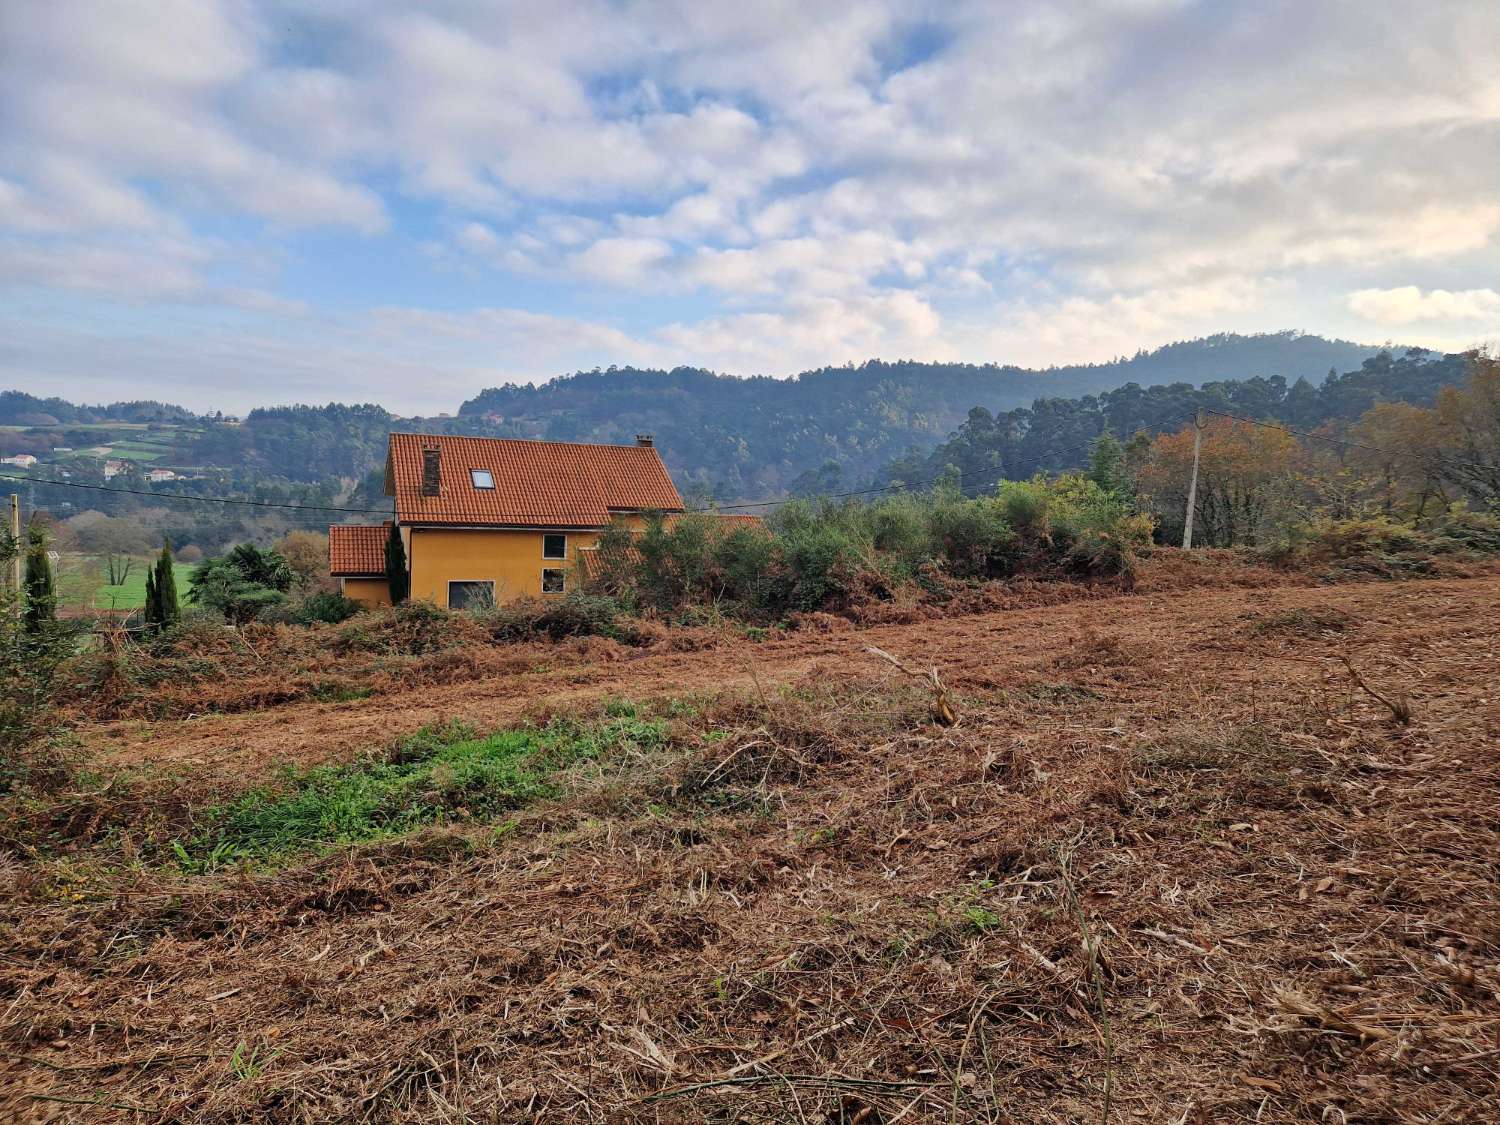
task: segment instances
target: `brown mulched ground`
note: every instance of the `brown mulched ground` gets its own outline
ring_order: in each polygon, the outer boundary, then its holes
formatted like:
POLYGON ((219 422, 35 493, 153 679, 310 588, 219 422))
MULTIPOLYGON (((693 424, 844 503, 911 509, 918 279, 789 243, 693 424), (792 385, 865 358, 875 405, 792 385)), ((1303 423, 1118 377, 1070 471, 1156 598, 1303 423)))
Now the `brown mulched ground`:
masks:
POLYGON ((362 700, 160 724, 114 724, 85 732, 103 766, 152 762, 219 780, 262 775, 275 763, 347 757, 442 716, 489 727, 610 697, 708 697, 701 712, 675 722, 672 754, 609 765, 562 801, 526 812, 507 834, 439 829, 257 876, 85 871, 86 857, 10 858, 0 893, 0 1114, 23 1120, 405 1121, 1206 1122, 1446 1122, 1496 1120, 1500 1061, 1500 577, 1326 587, 1146 581, 1135 595, 859 628, 839 619, 763 644, 726 639, 694 652, 590 653, 538 670, 362 700), (925 690, 865 651, 870 644, 942 673, 962 718, 952 730, 931 724, 925 690))

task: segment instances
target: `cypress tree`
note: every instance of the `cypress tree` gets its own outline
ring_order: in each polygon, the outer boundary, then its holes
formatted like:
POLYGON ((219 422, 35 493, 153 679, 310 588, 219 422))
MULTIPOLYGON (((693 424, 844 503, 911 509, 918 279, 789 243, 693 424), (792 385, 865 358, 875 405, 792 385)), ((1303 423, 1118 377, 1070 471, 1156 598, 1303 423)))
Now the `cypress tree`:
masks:
POLYGON ((157 620, 160 627, 165 628, 172 626, 179 620, 180 611, 175 580, 174 561, 169 538, 165 540, 157 564, 154 584, 157 604, 157 620))
POLYGON ((28 634, 41 633, 47 625, 56 620, 57 597, 52 569, 47 553, 45 535, 40 527, 34 526, 30 529, 23 584, 25 597, 23 625, 28 634))
POLYGON ((409 592, 409 578, 405 551, 398 527, 393 520, 385 547, 386 574, 392 605, 399 604, 407 599, 409 592))
POLYGON ((155 568, 148 568, 146 573, 145 596, 145 603, 143 609, 144 621, 148 630, 153 630, 160 627, 159 607, 155 579, 155 568))

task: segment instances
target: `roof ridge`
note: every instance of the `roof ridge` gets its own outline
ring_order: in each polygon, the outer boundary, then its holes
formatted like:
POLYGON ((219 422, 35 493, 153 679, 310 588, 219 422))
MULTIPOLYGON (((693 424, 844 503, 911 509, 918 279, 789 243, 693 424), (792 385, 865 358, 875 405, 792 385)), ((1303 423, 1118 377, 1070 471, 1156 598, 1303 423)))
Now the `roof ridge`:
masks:
POLYGON ((568 446, 593 449, 654 450, 656 446, 643 446, 636 443, 617 443, 562 441, 534 438, 497 437, 481 435, 457 434, 433 434, 414 431, 389 431, 389 437, 405 436, 426 438, 521 443, 554 446, 568 446))

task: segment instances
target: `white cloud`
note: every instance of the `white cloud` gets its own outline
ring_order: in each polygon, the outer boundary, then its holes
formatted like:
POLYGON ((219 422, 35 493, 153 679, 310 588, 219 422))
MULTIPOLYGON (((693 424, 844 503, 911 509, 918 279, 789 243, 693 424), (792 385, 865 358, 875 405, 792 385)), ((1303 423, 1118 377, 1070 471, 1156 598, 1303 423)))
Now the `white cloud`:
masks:
POLYGON ((1206 332, 1230 315, 1253 308, 1263 295, 1263 285, 1237 281, 1152 290, 1129 296, 1116 295, 1103 299, 1076 297, 1017 310, 988 335, 988 346, 998 354, 1014 357, 1017 362, 1046 363, 1049 357, 1067 353, 1075 362, 1102 361, 1143 348, 1163 344, 1186 334, 1206 332))
POLYGON ((670 255, 670 247, 660 240, 645 238, 604 238, 572 257, 572 265, 577 274, 588 279, 626 285, 638 284, 646 274, 670 255))
POLYGON ((1500 292, 1490 288, 1455 291, 1435 289, 1424 292, 1415 285, 1384 289, 1364 289, 1351 293, 1348 298, 1349 308, 1356 314, 1368 320, 1389 325, 1406 325, 1424 321, 1481 321, 1500 327, 1500 292))
MULTIPOLYGON (((329 244, 303 244, 313 226, 386 250, 349 259, 367 305, 414 298, 407 246, 427 247, 435 288, 460 277, 508 377, 542 377, 579 363, 641 357, 774 372, 881 352, 1038 362, 1091 358, 1229 325, 1357 332, 1369 324, 1495 324, 1490 283, 1500 265, 1500 76, 1493 64, 1500 12, 1486 4, 1306 5, 1280 0, 1229 9, 1186 0, 964 0, 918 7, 889 0, 709 0, 688 6, 592 0, 548 7, 442 0, 417 7, 397 0, 76 0, 0 8, 0 283, 174 305, 211 303, 248 312, 320 352, 318 299, 280 294, 262 258, 311 259, 329 244), (493 309, 534 281, 552 320, 499 324, 493 309), (634 311, 616 327, 599 331, 601 290, 634 311), (1400 285, 1418 268, 1451 288, 1424 292, 1400 285)), ((246 348, 276 370, 299 368, 265 339, 246 348)), ((477 353, 454 369, 492 371, 477 353)))
POLYGON ((956 352, 941 334, 941 318, 925 301, 908 291, 850 298, 810 297, 793 299, 784 310, 732 314, 695 323, 670 325, 657 334, 660 340, 693 362, 721 370, 788 375, 795 370, 880 356, 928 360, 956 359, 956 352))

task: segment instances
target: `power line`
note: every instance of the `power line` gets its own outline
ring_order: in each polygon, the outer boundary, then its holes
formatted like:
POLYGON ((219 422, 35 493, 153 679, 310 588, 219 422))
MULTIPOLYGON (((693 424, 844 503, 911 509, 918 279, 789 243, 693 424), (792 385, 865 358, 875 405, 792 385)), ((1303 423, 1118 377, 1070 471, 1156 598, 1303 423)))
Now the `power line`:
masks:
POLYGON ((0 479, 84 489, 93 491, 143 496, 160 500, 176 500, 236 505, 265 508, 364 514, 390 514, 389 510, 347 507, 331 505, 317 505, 254 500, 242 498, 229 498, 165 492, 92 484, 81 482, 14 474, 0 473, 0 479))

